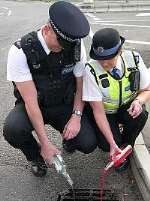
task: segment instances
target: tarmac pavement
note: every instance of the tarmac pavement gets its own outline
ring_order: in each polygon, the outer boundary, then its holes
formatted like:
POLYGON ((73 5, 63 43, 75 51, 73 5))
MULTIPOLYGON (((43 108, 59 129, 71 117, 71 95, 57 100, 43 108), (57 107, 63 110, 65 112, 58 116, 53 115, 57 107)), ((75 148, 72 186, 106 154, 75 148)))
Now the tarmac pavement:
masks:
MULTIPOLYGON (((54 167, 50 168, 46 177, 42 178, 37 178, 33 176, 30 170, 30 166, 25 159, 22 153, 16 150, 9 146, 7 142, 1 140, 1 145, 0 150, 2 154, 3 159, 0 159, 1 163, 0 168, 0 201, 52 201, 54 200, 57 201, 58 195, 63 193, 67 191, 70 187, 62 176, 56 173, 54 167)), ((92 153, 87 155, 77 152, 71 155, 64 152, 63 157, 66 163, 68 172, 73 180, 75 189, 100 189, 100 177, 102 168, 107 164, 108 160, 107 153, 104 153, 97 149, 92 153)), ((136 184, 130 168, 127 171, 121 174, 117 174, 113 169, 105 180, 105 185, 104 189, 112 192, 117 192, 118 199, 116 200, 121 201, 125 200, 132 201, 136 200, 139 201, 143 201, 136 184)), ((51 140, 55 143, 61 148, 61 139, 58 133, 50 128, 49 132, 51 140)), ((109 201, 115 201, 112 199, 106 199, 109 201)), ((99 200, 99 198, 96 199, 99 200)))

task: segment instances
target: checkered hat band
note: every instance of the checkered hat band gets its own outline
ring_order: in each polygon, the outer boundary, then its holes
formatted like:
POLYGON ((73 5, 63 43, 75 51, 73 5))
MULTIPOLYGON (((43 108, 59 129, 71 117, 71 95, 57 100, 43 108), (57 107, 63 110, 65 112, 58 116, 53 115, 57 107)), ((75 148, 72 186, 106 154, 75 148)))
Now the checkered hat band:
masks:
POLYGON ((105 50, 103 47, 97 47, 96 50, 93 46, 93 50, 96 56, 104 57, 107 56, 111 55, 116 53, 118 49, 121 44, 121 39, 119 42, 115 47, 108 49, 105 50))
POLYGON ((65 40, 69 41, 70 42, 75 42, 79 40, 80 39, 74 39, 70 38, 65 35, 56 27, 51 19, 49 19, 49 21, 53 28, 55 32, 59 35, 65 40))

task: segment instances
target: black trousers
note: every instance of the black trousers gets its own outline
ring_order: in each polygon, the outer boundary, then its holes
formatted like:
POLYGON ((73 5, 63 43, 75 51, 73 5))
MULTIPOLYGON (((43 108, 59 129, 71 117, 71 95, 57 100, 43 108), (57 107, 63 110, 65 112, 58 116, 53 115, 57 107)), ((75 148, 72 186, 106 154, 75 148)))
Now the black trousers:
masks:
MULTIPOLYGON (((133 147, 135 143, 136 138, 137 138, 141 131, 144 127, 148 118, 148 113, 145 108, 145 106, 143 106, 143 109, 140 115, 136 118, 132 118, 129 114, 127 110, 130 106, 131 103, 128 103, 128 104, 121 107, 116 114, 108 114, 106 115, 112 132, 116 143, 117 143, 118 146, 120 146, 124 144, 129 144, 133 147), (123 126, 123 130, 121 133, 120 127, 119 129, 119 124, 122 124, 123 126)), ((103 150, 105 151, 109 151, 109 146, 106 140, 101 133, 98 138, 100 142, 101 142, 99 147, 103 150)))
MULTIPOLYGON (((34 160, 39 154, 39 146, 32 134, 33 128, 31 123, 26 112, 25 105, 22 103, 16 105, 8 115, 5 121, 4 127, 3 130, 4 137, 9 143, 11 145, 15 148, 17 148, 21 150, 25 155, 28 161, 29 160, 34 160)), ((86 108, 83 113, 81 124, 81 128, 79 134, 73 139, 69 140, 69 144, 75 148, 76 149, 84 153, 89 153, 93 151, 97 146, 97 140, 95 134, 95 130, 94 126, 91 125, 90 120, 87 115, 86 108)), ((65 125, 69 119, 72 113, 72 105, 61 105, 56 107, 48 108, 41 108, 42 113, 44 121, 45 124, 49 124, 54 128, 62 133, 63 130, 65 125)))
MULTIPOLYGON (((21 103, 16 105, 8 115, 5 121, 3 131, 4 137, 9 143, 13 147, 21 150, 29 161, 36 159, 39 154, 39 146, 32 134, 33 128, 31 123, 26 112, 25 105, 21 103)), ((125 143, 130 144, 133 146, 136 138, 144 126, 148 117, 147 111, 143 107, 143 112, 135 119, 129 116, 127 111, 128 105, 119 110, 117 114, 107 115, 108 120, 116 142, 119 146, 125 143), (119 128, 118 123, 124 123, 124 129, 123 134, 121 134, 119 128)), ((97 146, 104 151, 109 151, 109 145, 103 135, 99 129, 96 124, 90 107, 85 107, 81 121, 81 128, 79 134, 75 138, 68 141, 71 146, 76 149, 86 154, 93 152, 97 146)), ((61 105, 51 108, 41 108, 42 113, 45 124, 49 124, 61 133, 63 130, 65 125, 69 119, 71 115, 72 111, 72 105, 61 105)))

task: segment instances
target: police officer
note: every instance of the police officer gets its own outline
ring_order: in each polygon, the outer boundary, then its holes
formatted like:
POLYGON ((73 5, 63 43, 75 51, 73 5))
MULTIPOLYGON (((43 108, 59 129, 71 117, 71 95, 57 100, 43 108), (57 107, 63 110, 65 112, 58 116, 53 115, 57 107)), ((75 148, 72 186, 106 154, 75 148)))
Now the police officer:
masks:
MULTIPOLYGON (((110 28, 105 28, 96 32, 93 37, 90 53, 91 60, 89 62, 86 66, 83 82, 83 100, 89 102, 93 111, 98 130, 95 134, 98 142, 98 146, 105 151, 109 151, 112 158, 122 151, 118 147, 129 144, 133 147, 136 139, 146 122, 148 117, 148 113, 145 109, 145 104, 150 98, 150 79, 149 73, 139 53, 128 50, 123 50, 122 47, 125 40, 122 36, 120 36, 117 30, 110 28), (118 128, 121 123, 123 126, 123 132, 118 128)), ((117 169, 118 171, 122 171, 129 165, 128 159, 124 164, 117 169)))
POLYGON ((84 134, 86 127, 88 128, 89 123, 86 118, 86 114, 83 114, 83 119, 81 123, 81 118, 84 104, 83 104, 81 96, 82 90, 82 72, 84 68, 86 60, 85 50, 82 39, 89 34, 89 23, 81 11, 77 7, 70 3, 62 1, 59 1, 50 6, 49 11, 49 21, 37 31, 34 31, 25 35, 19 40, 15 42, 9 50, 7 68, 7 79, 13 82, 14 90, 14 94, 17 100, 14 107, 6 119, 4 127, 4 137, 12 146, 21 150, 25 155, 28 161, 31 161, 33 174, 37 176, 44 176, 47 171, 45 161, 50 164, 54 155, 60 153, 60 151, 53 143, 48 140, 47 132, 44 125, 46 124, 50 124, 62 134, 63 139, 67 141, 73 149, 77 148, 79 150, 85 152, 89 152, 84 145, 80 145, 80 141, 84 140, 84 134), (31 133, 35 130, 40 143, 38 143, 31 133))

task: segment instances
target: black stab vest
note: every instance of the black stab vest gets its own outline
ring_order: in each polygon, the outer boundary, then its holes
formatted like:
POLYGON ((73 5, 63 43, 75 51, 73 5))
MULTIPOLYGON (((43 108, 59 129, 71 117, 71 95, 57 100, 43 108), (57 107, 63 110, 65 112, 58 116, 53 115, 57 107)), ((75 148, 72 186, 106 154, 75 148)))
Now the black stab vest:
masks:
MULTIPOLYGON (((26 56, 30 71, 38 93, 38 97, 39 105, 45 107, 51 107, 55 105, 65 104, 69 104, 73 102, 74 98, 75 90, 75 78, 73 72, 74 65, 78 62, 80 57, 78 55, 78 61, 74 55, 74 48, 72 48, 72 51, 62 51, 58 53, 51 52, 47 55, 37 37, 37 32, 32 32, 20 38, 22 39, 14 43, 17 48, 22 48, 26 56)), ((14 82, 14 94, 17 99, 16 103, 23 101, 21 96, 19 92, 16 87, 14 82)), ((79 48, 78 52, 80 52, 81 44, 77 47, 79 48)))

